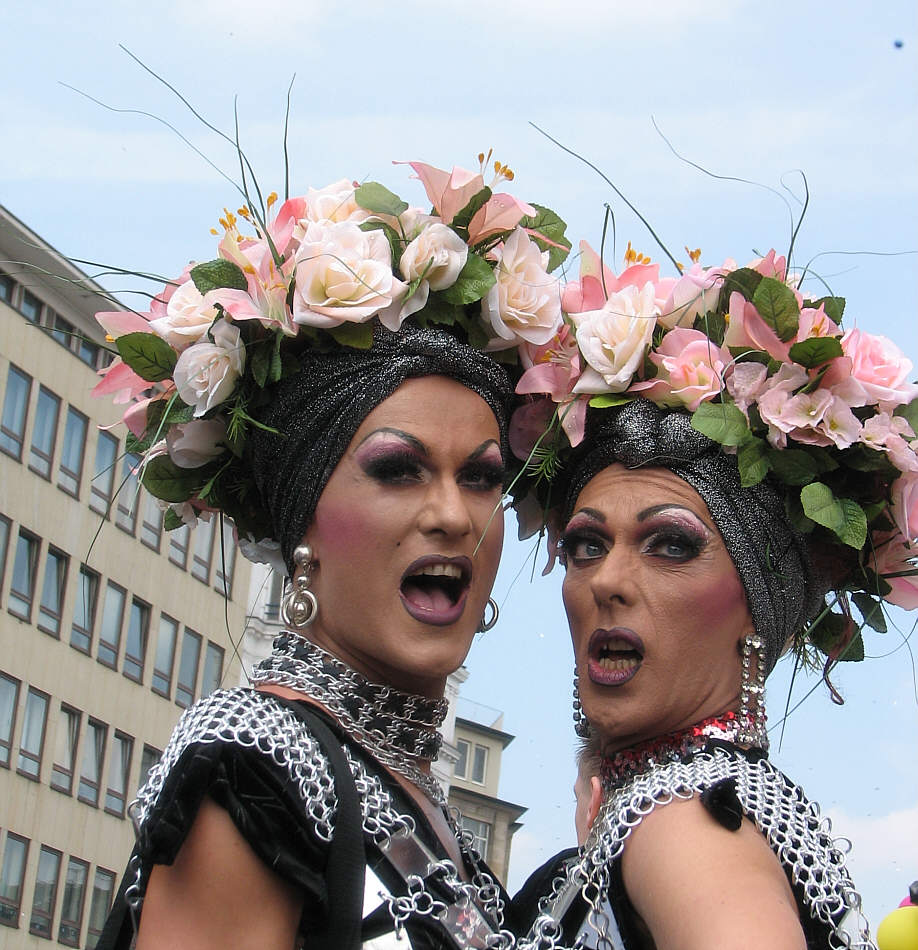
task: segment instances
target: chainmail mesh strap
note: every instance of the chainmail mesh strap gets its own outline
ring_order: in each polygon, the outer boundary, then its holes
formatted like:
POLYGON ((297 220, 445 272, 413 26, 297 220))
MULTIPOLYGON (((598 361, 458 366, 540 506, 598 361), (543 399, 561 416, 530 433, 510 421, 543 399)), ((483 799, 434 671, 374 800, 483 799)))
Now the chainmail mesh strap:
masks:
POLYGON ((765 758, 752 762, 738 750, 715 746, 683 760, 660 763, 609 792, 578 859, 571 861, 544 901, 527 937, 517 942, 520 950, 562 948, 560 918, 573 886, 578 889, 589 907, 588 920, 603 948, 614 946, 607 932, 614 932, 606 901, 611 881, 611 863, 620 858, 628 836, 652 810, 678 800, 688 800, 723 779, 734 779, 738 798, 744 811, 767 840, 802 897, 806 912, 829 929, 829 946, 838 950, 876 950, 861 912, 861 900, 845 865, 849 842, 831 835, 831 820, 765 758), (857 933, 853 936, 842 928, 842 919, 851 911, 857 933))

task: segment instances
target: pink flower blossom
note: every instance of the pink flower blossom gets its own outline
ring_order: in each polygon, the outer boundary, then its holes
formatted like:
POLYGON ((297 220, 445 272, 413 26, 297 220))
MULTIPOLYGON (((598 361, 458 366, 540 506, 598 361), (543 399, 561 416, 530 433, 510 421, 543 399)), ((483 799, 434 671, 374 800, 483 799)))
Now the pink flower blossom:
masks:
POLYGON ((103 379, 90 391, 93 396, 111 395, 114 403, 121 404, 132 402, 139 395, 150 388, 153 384, 138 375, 117 356, 109 366, 97 371, 103 379))
POLYGON ((907 543, 914 545, 918 544, 918 472, 908 472, 895 480, 891 487, 891 504, 890 513, 896 525, 907 543))
POLYGON ((802 308, 800 312, 798 330, 796 337, 797 343, 812 338, 836 337, 841 335, 841 329, 825 312, 823 304, 818 308, 802 308))
POLYGON ((509 424, 508 439, 512 453, 521 461, 527 461, 535 447, 545 434, 556 411, 556 406, 550 399, 540 398, 523 404, 514 411, 509 424))
POLYGON ((723 375, 731 360, 730 352, 714 344, 704 333, 692 329, 676 328, 667 333, 658 347, 650 353, 650 359, 658 368, 658 376, 653 380, 632 384, 630 391, 639 392, 659 405, 672 406, 683 406, 692 411, 696 410, 701 402, 711 400, 724 389, 723 375))
POLYGON ((224 418, 215 417, 211 419, 196 419, 189 422, 171 425, 166 434, 166 442, 169 455, 174 464, 181 468, 191 469, 200 467, 223 454, 226 450, 227 429, 224 418))
POLYGON ((107 336, 114 340, 129 333, 138 332, 150 333, 149 315, 139 314, 132 311, 118 311, 116 312, 99 312, 95 313, 95 319, 106 332, 107 336))
POLYGON ((194 416, 199 417, 228 398, 234 389, 245 367, 245 351, 240 339, 240 331, 237 327, 221 319, 216 322, 210 332, 214 342, 204 341, 191 345, 180 354, 174 370, 174 380, 180 396, 186 404, 194 408, 194 416))
POLYGON ((202 296, 190 278, 171 292, 165 306, 165 314, 150 321, 149 327, 177 351, 181 351, 202 339, 218 316, 215 307, 202 296))
POLYGON ((792 363, 784 363, 774 375, 766 382, 763 390, 757 400, 757 407, 762 418, 768 426, 768 441, 776 448, 782 449, 786 447, 787 442, 786 427, 777 423, 783 419, 782 413, 787 402, 791 399, 794 392, 807 384, 809 378, 804 368, 792 363))
POLYGON ((761 274, 765 277, 771 277, 782 281, 786 281, 786 270, 787 262, 784 256, 778 257, 775 250, 771 249, 765 256, 754 260, 747 265, 747 267, 761 274))
POLYGON ((852 405, 879 404, 882 409, 890 409, 918 398, 918 386, 907 381, 913 365, 893 342, 882 336, 873 335, 854 329, 845 334, 841 342, 844 353, 851 361, 851 374, 863 393, 863 402, 853 402, 852 405))
POLYGON ((499 233, 511 231, 518 225, 524 216, 533 216, 537 213, 535 208, 511 195, 503 192, 493 195, 473 216, 468 226, 469 244, 473 246, 499 233))
POLYGON ((863 425, 860 442, 873 450, 886 452, 891 462, 902 472, 918 472, 918 445, 915 441, 915 434, 904 417, 892 416, 887 412, 879 412, 878 414, 866 420, 863 425))
POLYGON ((562 308, 566 314, 577 314, 602 309, 608 295, 629 286, 642 287, 649 283, 656 285, 659 281, 659 266, 655 264, 635 264, 625 269, 618 277, 603 263, 600 257, 586 241, 580 241, 580 282, 567 282, 562 297, 562 308))
POLYGON ((721 268, 704 268, 699 264, 695 263, 676 280, 662 306, 659 320, 660 324, 668 328, 692 326, 696 318, 715 308, 718 301, 725 271, 721 268))
POLYGON ((789 343, 782 342, 775 332, 761 317, 753 304, 749 303, 738 291, 730 294, 728 324, 723 346, 732 349, 737 348, 764 351, 775 359, 785 363, 789 362, 789 343))
POLYGON ((874 551, 870 560, 870 567, 889 584, 892 590, 882 598, 888 602, 908 610, 918 609, 918 568, 913 559, 916 553, 914 548, 909 547, 902 535, 898 531, 872 535, 874 551))
POLYGON ((728 392, 736 405, 744 414, 748 413, 749 406, 756 402, 764 389, 767 377, 767 370, 764 365, 756 362, 741 362, 735 364, 726 377, 726 384, 728 392))

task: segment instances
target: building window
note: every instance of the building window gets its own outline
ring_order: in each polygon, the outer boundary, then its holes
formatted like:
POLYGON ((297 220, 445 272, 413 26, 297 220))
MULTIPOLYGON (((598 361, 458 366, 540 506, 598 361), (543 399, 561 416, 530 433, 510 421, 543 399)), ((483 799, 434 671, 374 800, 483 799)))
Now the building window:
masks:
POLYGON ((87 945, 94 945, 100 935, 111 908, 115 887, 115 873, 102 868, 97 867, 95 873, 89 914, 87 938, 87 945))
POLYGON ((0 766, 10 767, 12 740, 18 703, 19 681, 4 674, 0 674, 0 766))
POLYGON ((9 927, 18 928, 24 875, 29 841, 10 832, 7 836, 2 865, 0 865, 0 923, 9 927))
POLYGON ((27 290, 23 288, 18 308, 21 314, 32 323, 39 324, 41 311, 41 301, 27 290))
POLYGON ((32 433, 32 440, 29 457, 29 469, 46 479, 50 479, 60 406, 60 399, 42 385, 39 390, 32 433))
POLYGON ((213 518, 208 522, 199 521, 193 532, 193 551, 191 572, 194 577, 206 584, 209 582, 214 533, 215 520, 213 518))
POLYGON ((76 354, 78 358, 92 368, 96 369, 108 364, 109 360, 102 359, 103 352, 99 346, 87 339, 81 337, 77 339, 76 354))
POLYGON ((19 773, 37 781, 39 777, 49 703, 49 696, 33 688, 29 688, 26 701, 17 767, 19 773))
POLYGON ((218 552, 214 588, 228 599, 232 599, 232 591, 236 551, 236 543, 233 536, 233 523, 227 519, 223 517, 221 535, 221 548, 218 552))
POLYGON ((182 707, 190 706, 194 701, 201 646, 201 637, 186 627, 183 636, 180 658, 175 702, 182 707))
POLYGON ((112 668, 117 668, 117 661, 119 652, 125 600, 125 591, 109 580, 107 585, 101 624, 99 641, 97 651, 97 658, 99 662, 112 668))
POLYGON ((486 746, 471 743, 465 740, 459 739, 456 743, 459 754, 454 771, 455 776, 481 784, 485 783, 488 750, 486 746))
POLYGON ((222 679, 224 658, 224 650, 216 644, 209 642, 206 649, 201 692, 202 697, 207 696, 218 688, 222 679))
POLYGON ((58 720, 55 744, 55 753, 50 784, 55 789, 66 794, 71 794, 81 719, 81 712, 62 703, 60 709, 60 716, 58 720))
POLYGON ((166 614, 161 614, 160 617, 152 682, 152 690, 168 698, 171 692, 173 666, 178 628, 178 623, 166 614))
POLYGON ((24 620, 30 620, 32 603, 34 596, 36 565, 40 540, 21 529, 18 536, 13 568, 13 572, 8 601, 10 612, 24 620))
POLYGON ((132 602, 129 617, 124 660, 122 669, 125 676, 137 682, 142 682, 148 636, 150 610, 150 606, 134 598, 132 602))
POLYGON ((143 513, 140 538, 142 543, 158 553, 160 549, 163 516, 163 512, 160 508, 155 497, 148 492, 144 492, 143 513))
POLYGON ((186 523, 169 532, 169 560, 174 564, 184 570, 186 568, 190 529, 186 523))
POLYGON ((15 281, 7 274, 0 272, 0 300, 8 303, 12 303, 13 293, 15 286, 15 281))
POLYGON ((99 576, 82 564, 80 569, 76 593, 71 635, 71 646, 85 653, 90 652, 96 607, 98 596, 99 576))
POLYGON ((56 901, 61 860, 61 852, 42 845, 38 863, 29 932, 38 936, 51 940, 52 922, 56 901))
POLYGON ((108 785, 105 798, 105 810, 120 817, 124 817, 133 746, 133 739, 125 734, 115 731, 112 742, 108 776, 108 785))
POLYGON ((271 620, 276 621, 280 619, 280 610, 285 583, 285 576, 276 571, 272 571, 268 588, 268 593, 264 609, 264 616, 266 620, 271 620))
POLYGON ((98 513, 107 515, 112 498, 115 468, 119 444, 118 439, 107 432, 99 431, 96 449, 94 474, 91 487, 90 508, 98 513))
POLYGON ((67 413, 58 478, 58 487, 77 498, 79 493, 88 427, 87 417, 70 406, 67 413))
POLYGON ((59 314, 47 307, 46 314, 46 323, 50 328, 51 336, 68 349, 73 349, 73 341, 77 333, 75 326, 59 314))
POLYGON ((121 481, 117 490, 117 504, 115 520, 117 526, 133 536, 136 526, 136 515, 139 497, 138 470, 140 463, 139 455, 127 454, 122 458, 121 481))
POLYGON ((83 750, 78 789, 78 799, 97 808, 103 766, 107 727, 104 723, 91 719, 87 723, 87 729, 83 743, 83 750))
POLYGON ((0 588, 2 588, 3 581, 5 574, 6 561, 7 555, 11 524, 10 520, 4 516, 0 515, 0 588))
POLYGON ((489 823, 462 815, 460 818, 460 824, 462 829, 470 834, 472 838, 472 845, 481 857, 487 860, 491 828, 489 823))
POLYGON ((0 417, 0 450, 16 459, 21 460, 23 443, 31 385, 31 377, 10 365, 8 373, 2 417, 0 417))
POLYGON ((162 755, 161 751, 145 744, 142 753, 140 767, 140 772, 138 778, 138 790, 144 786, 147 782, 151 769, 158 764, 162 755))
POLYGON ((47 554, 39 610, 38 628, 58 638, 60 633, 61 615, 64 596, 68 563, 68 557, 62 553, 49 548, 47 554))
POLYGON ((71 856, 68 861, 62 903, 61 916, 58 933, 58 942, 67 946, 78 947, 82 920, 89 864, 71 856))

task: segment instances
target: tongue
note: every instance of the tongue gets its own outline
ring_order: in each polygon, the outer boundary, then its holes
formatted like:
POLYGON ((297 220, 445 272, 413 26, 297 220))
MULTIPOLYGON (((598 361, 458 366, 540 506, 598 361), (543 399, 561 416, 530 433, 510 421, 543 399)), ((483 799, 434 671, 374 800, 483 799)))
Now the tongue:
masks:
POLYGON ((404 593, 406 597, 414 605, 426 610, 435 611, 446 610, 454 605, 445 591, 440 587, 431 585, 422 587, 409 581, 404 584, 404 593))

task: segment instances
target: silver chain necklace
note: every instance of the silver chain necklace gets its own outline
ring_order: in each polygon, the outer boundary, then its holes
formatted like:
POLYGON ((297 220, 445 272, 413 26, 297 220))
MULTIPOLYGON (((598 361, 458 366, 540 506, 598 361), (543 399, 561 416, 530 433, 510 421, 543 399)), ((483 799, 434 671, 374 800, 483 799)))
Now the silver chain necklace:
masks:
POLYGON ((408 779, 438 806, 445 806, 446 800, 439 782, 420 766, 437 758, 443 737, 437 730, 446 717, 448 705, 445 699, 432 699, 368 681, 364 676, 301 635, 286 632, 275 639, 271 655, 257 665, 252 675, 253 684, 271 684, 294 689, 314 699, 332 714, 346 733, 392 771, 408 779))

